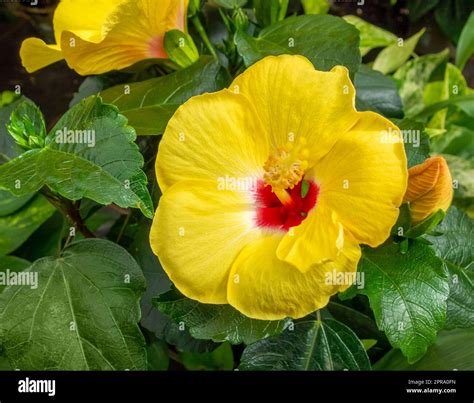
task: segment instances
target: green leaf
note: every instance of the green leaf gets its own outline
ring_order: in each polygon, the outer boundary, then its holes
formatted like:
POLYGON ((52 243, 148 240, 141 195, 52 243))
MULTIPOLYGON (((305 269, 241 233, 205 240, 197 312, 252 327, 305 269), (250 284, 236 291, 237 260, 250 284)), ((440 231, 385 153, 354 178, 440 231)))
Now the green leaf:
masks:
POLYGON ((365 248, 358 269, 365 277, 365 288, 359 289, 352 287, 350 291, 368 296, 370 305, 373 310, 379 329, 384 331, 392 346, 400 348, 410 362, 414 362, 421 358, 430 344, 434 342, 437 331, 443 328, 446 315, 446 302, 449 292, 449 285, 441 262, 430 247, 418 241, 413 241, 408 250, 405 254, 400 254, 398 244, 388 243, 376 249, 365 248))
POLYGON ((102 92, 101 95, 105 102, 115 104, 119 109, 121 114, 126 116, 130 125, 134 127, 138 135, 158 135, 163 133, 169 120, 179 106, 193 96, 208 92, 218 91, 226 86, 228 77, 218 62, 209 57, 202 57, 199 61, 189 67, 168 75, 136 83, 115 86, 102 92))
POLYGON ((425 371, 431 371, 438 370, 442 371, 463 370, 474 370, 474 329, 457 329, 459 330, 444 331, 440 332, 435 342, 427 351, 426 355, 414 364, 410 365, 399 350, 392 350, 374 365, 374 370, 380 371, 385 370, 425 371))
POLYGON ((19 95, 11 91, 2 91, 4 92, 0 92, 0 108, 4 107, 12 103, 18 98, 19 98, 19 95))
POLYGON ((288 319, 277 321, 269 321, 252 319, 243 315, 229 305, 219 305, 203 304, 180 295, 174 290, 158 296, 153 301, 154 306, 162 312, 169 316, 177 323, 184 323, 194 338, 201 339, 210 339, 216 342, 228 341, 233 344, 245 343, 248 344, 260 339, 279 333, 285 329, 291 321, 288 319))
POLYGON ((449 51, 446 49, 436 54, 431 54, 412 59, 398 69, 393 76, 397 82, 400 90, 400 94, 404 108, 405 116, 412 117, 421 111, 424 107, 424 90, 426 85, 430 80, 436 70, 442 67, 449 57, 449 51))
POLYGON ((7 216, 0 217, 0 255, 5 255, 14 251, 30 237, 47 219, 53 215, 55 209, 43 196, 37 195, 21 209, 7 216))
POLYGON ((146 356, 143 336, 138 327, 139 315, 139 299, 145 287, 145 283, 139 267, 130 255, 117 245, 105 240, 93 239, 79 241, 66 248, 59 258, 48 257, 38 260, 23 272, 37 277, 38 286, 35 290, 28 285, 17 286, 11 285, 0 294, 0 343, 13 367, 23 370, 133 370, 146 368, 146 356))
POLYGON ((168 370, 170 361, 168 354, 168 347, 166 343, 160 340, 155 340, 154 342, 146 346, 147 356, 147 369, 150 371, 164 371, 168 370))
POLYGON ((252 4, 253 4, 254 13, 258 23, 261 27, 266 27, 274 24, 279 21, 283 20, 285 18, 289 3, 289 0, 253 0, 252 4))
POLYGON ((472 54, 474 53, 474 12, 471 12, 470 16, 463 29, 461 33, 457 49, 456 58, 456 64, 461 71, 472 54))
POLYGON ((219 6, 229 9, 241 8, 242 7, 246 4, 248 0, 213 0, 213 2, 219 6))
POLYGON ((10 118, 10 122, 7 126, 8 131, 15 140, 18 145, 25 149, 38 148, 44 147, 46 139, 46 129, 43 115, 36 105, 29 101, 25 100, 18 105, 13 111, 10 118))
POLYGON ((406 139, 404 145, 407 158, 407 163, 409 168, 421 163, 430 156, 430 141, 429 136, 425 133, 425 129, 422 123, 409 118, 406 118, 396 124, 400 129, 402 134, 406 139))
POLYGON ((446 214, 443 210, 440 209, 429 216, 419 223, 410 228, 404 235, 406 238, 410 238, 414 239, 432 231, 444 218, 446 214))
POLYGON ((290 328, 280 335, 261 340, 246 347, 243 353, 239 369, 246 370, 370 370, 370 364, 363 345, 351 329, 339 322, 331 319, 316 320, 310 317, 294 323, 294 329, 290 328))
POLYGON ((360 50, 362 56, 366 55, 371 49, 382 47, 386 47, 396 43, 398 38, 392 33, 374 25, 354 15, 348 15, 343 17, 345 21, 355 26, 360 31, 360 50))
POLYGON ((153 216, 153 205, 146 186, 147 180, 142 170, 143 158, 135 142, 135 132, 127 123, 126 119, 118 113, 114 106, 103 104, 99 97, 90 97, 69 110, 59 121, 48 135, 55 139, 43 148, 37 148, 26 152, 20 156, 0 166, 0 188, 8 190, 16 196, 20 196, 37 191, 46 185, 52 190, 71 200, 90 198, 98 203, 106 205, 114 203, 122 207, 140 208, 149 219, 153 216), (76 137, 70 139, 70 132, 76 137))
POLYGON ((447 308, 446 327, 449 329, 459 327, 465 328, 474 326, 474 225, 471 219, 461 211, 452 206, 442 223, 436 228, 436 232, 441 233, 443 236, 428 236, 426 237, 432 244, 436 251, 437 256, 441 258, 445 265, 449 276, 449 281, 450 293, 447 302, 447 308))
POLYGON ((358 69, 360 64, 359 39, 359 32, 355 27, 338 17, 323 15, 305 15, 301 16, 291 17, 272 25, 262 30, 256 39, 242 32, 237 32, 234 39, 239 53, 247 66, 252 64, 264 57, 269 55, 292 54, 297 54, 305 56, 312 62, 317 69, 326 71, 337 65, 343 65, 349 68, 352 77, 358 69))
POLYGON ((361 65, 359 70, 355 76, 354 83, 356 90, 356 104, 357 110, 363 111, 368 110, 374 111, 388 117, 403 117, 403 109, 401 99, 398 93, 396 83, 392 78, 372 69, 365 65, 361 65))
POLYGON ((373 69, 377 70, 385 74, 390 73, 394 71, 405 63, 410 57, 412 55, 419 40, 426 30, 424 28, 411 37, 406 39, 400 46, 398 42, 389 46, 381 51, 376 58, 373 65, 373 69))
POLYGON ((408 0, 409 17, 411 21, 415 22, 416 21, 431 10, 438 4, 439 0, 408 0))
MULTIPOLYGON (((7 273, 7 271, 12 272, 20 272, 22 271, 31 265, 31 263, 25 259, 19 258, 15 256, 0 256, 0 274, 7 273)), ((6 284, 2 281, 0 284, 0 293, 6 288, 6 284)))
POLYGON ((211 352, 198 353, 194 352, 182 352, 180 355, 182 363, 187 370, 232 370, 234 365, 233 352, 230 343, 224 343, 220 346, 211 352))
POLYGON ((447 162, 453 179, 454 195, 454 203, 459 206, 470 211, 474 204, 474 161, 472 158, 468 160, 461 157, 450 155, 443 155, 447 162))
POLYGON ((441 0, 435 11, 435 17, 436 21, 442 30, 455 45, 457 44, 463 28, 470 14, 473 10, 473 5, 472 0, 441 0))
POLYGON ((330 8, 330 4, 328 0, 301 0, 301 1, 303 8, 305 14, 327 14, 330 8))
POLYGON ((19 197, 14 196, 10 192, 6 191, 0 190, 0 218, 11 214, 17 211, 27 203, 35 194, 29 194, 19 197))
POLYGON ((175 29, 176 30, 171 30, 165 33, 164 42, 164 46, 170 60, 171 60, 181 67, 188 67, 194 63, 199 59, 199 53, 191 36, 190 35, 179 30, 175 29))

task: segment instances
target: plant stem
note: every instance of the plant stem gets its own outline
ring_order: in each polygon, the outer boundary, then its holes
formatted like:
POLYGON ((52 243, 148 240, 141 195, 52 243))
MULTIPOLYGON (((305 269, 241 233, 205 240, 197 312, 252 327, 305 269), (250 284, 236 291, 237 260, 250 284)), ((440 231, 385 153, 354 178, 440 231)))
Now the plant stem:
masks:
POLYGON ((46 187, 41 189, 41 192, 54 207, 63 214, 63 215, 74 227, 78 229, 85 238, 94 238, 95 236, 91 230, 87 227, 82 218, 80 214, 78 206, 69 200, 65 199, 54 193, 46 187))
POLYGON ((214 58, 217 60, 218 58, 216 51, 214 47, 210 41, 198 15, 197 14, 191 18, 192 21, 195 27, 202 39, 204 43, 214 58))

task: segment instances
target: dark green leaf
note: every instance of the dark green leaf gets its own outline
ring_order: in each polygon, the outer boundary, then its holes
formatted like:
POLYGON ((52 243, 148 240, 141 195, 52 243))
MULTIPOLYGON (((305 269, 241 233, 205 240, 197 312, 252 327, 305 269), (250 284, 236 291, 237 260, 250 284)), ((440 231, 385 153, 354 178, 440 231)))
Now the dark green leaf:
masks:
POLYGON ((449 277, 449 281, 450 293, 447 302, 447 308, 446 327, 449 328, 461 327, 465 328, 474 326, 474 266, 473 262, 474 254, 474 225, 471 219, 464 213, 452 206, 442 223, 436 228, 436 232, 441 233, 441 236, 427 236, 426 238, 432 243, 437 255, 442 259, 446 267, 449 277))
POLYGON ((211 352, 198 353, 194 352, 182 352, 180 355, 182 362, 186 369, 191 370, 232 370, 234 365, 233 352, 230 343, 223 343, 223 344, 211 352))
POLYGON ((411 238, 413 239, 421 236, 424 234, 429 233, 442 221, 446 214, 443 210, 440 209, 429 216, 419 223, 411 227, 404 235, 407 238, 411 238))
POLYGON ((404 141, 404 146, 407 158, 407 164, 409 168, 413 166, 421 163, 430 156, 430 141, 429 137, 425 132, 424 124, 409 118, 406 118, 396 123, 400 130, 404 141))
POLYGON ((474 329, 457 329, 459 330, 444 331, 440 332, 435 342, 428 350, 425 356, 411 366, 399 350, 392 350, 373 366, 375 370, 395 370, 418 371, 431 371, 474 370, 474 329))
POLYGON ((168 370, 169 364, 168 347, 166 343, 160 340, 156 340, 152 343, 147 345, 146 349, 147 351, 147 363, 148 361, 147 369, 150 371, 159 371, 168 370))
POLYGON ((242 32, 236 33, 235 40, 239 53, 243 58, 246 65, 249 66, 267 55, 298 54, 308 57, 317 69, 326 71, 337 65, 343 65, 347 67, 353 76, 358 69, 360 64, 359 37, 359 31, 352 25, 337 17, 324 15, 302 15, 304 16, 291 17, 270 26, 262 30, 256 39, 242 32))
POLYGON ((284 333, 252 344, 246 347, 242 356, 239 369, 244 370, 370 370, 370 364, 363 345, 354 333, 347 327, 341 323, 331 319, 321 321, 309 318, 295 323, 293 328, 288 328, 284 333))
POLYGON ((381 73, 372 69, 365 65, 361 65, 355 76, 354 82, 356 90, 356 108, 361 111, 368 110, 374 111, 388 117, 399 118, 403 116, 403 109, 402 104, 395 81, 391 77, 385 76, 381 73))
POLYGON ((225 72, 215 60, 208 57, 202 57, 199 61, 187 68, 165 76, 152 79, 137 83, 116 86, 102 92, 101 95, 105 102, 115 104, 123 115, 127 117, 130 125, 134 127, 138 135, 157 135, 163 133, 169 120, 179 106, 191 97, 207 92, 213 92, 221 89, 226 86, 228 77, 225 72))
MULTIPOLYGON (((25 259, 19 258, 15 256, 0 256, 0 272, 2 276, 8 272, 20 272, 22 271, 31 265, 31 263, 25 259)), ((4 290, 6 286, 6 282, 2 281, 0 284, 0 294, 4 290)), ((0 354, 1 356, 1 351, 0 354)))
POLYGON ((470 0, 441 0, 435 11, 435 17, 436 21, 443 31, 454 44, 457 44, 463 28, 470 14, 474 9, 474 3, 470 0))
POLYGON ((430 344, 434 342, 437 331, 443 328, 446 316, 446 302, 449 292, 448 281, 440 259, 435 254, 431 247, 420 242, 414 240, 405 254, 400 253, 398 245, 393 243, 386 244, 376 249, 365 248, 358 269, 365 277, 365 288, 359 289, 352 287, 350 291, 368 296, 370 304, 375 316, 379 329, 385 332, 392 346, 400 348, 410 362, 414 362, 423 356, 430 344))
POLYGON ((438 4, 439 0, 408 0, 409 17, 411 21, 416 21, 431 10, 438 4))
POLYGON ((260 339, 279 333, 287 327, 291 320, 269 321, 251 319, 245 316, 233 308, 229 305, 219 305, 203 304, 180 295, 176 291, 172 290, 155 298, 153 301, 154 306, 162 312, 171 317, 175 322, 185 324, 192 336, 198 339, 210 339, 217 342, 228 341, 233 344, 245 343, 248 344, 260 339))
POLYGON ((146 355, 143 337, 137 325, 140 316, 139 299, 145 287, 144 278, 137 264, 125 250, 109 241, 94 239, 79 241, 66 248, 59 258, 48 257, 38 260, 23 272, 37 277, 37 288, 32 288, 28 285, 17 286, 11 285, 0 294, 0 343, 13 367, 23 370, 103 370, 146 369, 146 355))
POLYGON ((143 164, 143 158, 135 142, 135 132, 127 123, 126 119, 118 113, 114 106, 103 104, 99 97, 91 97, 81 102, 66 113, 59 121, 48 136, 53 140, 43 148, 37 148, 26 152, 19 157, 0 166, 0 187, 20 196, 36 191, 45 185, 49 186, 52 190, 69 199, 76 200, 87 197, 103 205, 114 203, 122 207, 131 207, 140 208, 147 217, 153 217, 153 207, 150 196, 146 187, 147 179, 141 168, 143 164), (71 132, 74 137, 69 138, 71 132))
POLYGON ((12 214, 6 216, 0 217, 0 255, 5 255, 15 250, 29 238, 47 219, 53 215, 55 209, 43 196, 37 195, 21 209, 12 214))

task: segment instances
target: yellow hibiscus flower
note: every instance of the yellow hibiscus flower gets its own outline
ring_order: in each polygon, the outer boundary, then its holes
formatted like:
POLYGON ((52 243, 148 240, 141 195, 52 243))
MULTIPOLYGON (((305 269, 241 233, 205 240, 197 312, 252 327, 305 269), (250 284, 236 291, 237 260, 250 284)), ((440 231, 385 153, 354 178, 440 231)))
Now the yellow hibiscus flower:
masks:
POLYGON ((167 58, 163 45, 164 33, 173 29, 185 31, 187 0, 62 0, 56 8, 53 21, 56 44, 48 45, 39 38, 28 38, 22 44, 20 52, 22 63, 28 72, 33 72, 60 60, 65 59, 70 68, 82 75, 99 74, 128 67, 141 60, 152 58, 167 58))
POLYGON ((272 320, 286 317, 299 318, 325 306, 332 294, 350 287, 350 282, 342 284, 332 279, 355 272, 361 254, 360 243, 376 247, 386 240, 397 218, 407 183, 406 157, 398 129, 388 120, 373 112, 357 112, 354 107, 355 91, 345 67, 337 66, 328 72, 317 71, 305 57, 284 55, 264 58, 235 79, 229 89, 192 98, 180 107, 169 122, 159 147, 156 164, 157 179, 163 192, 150 233, 151 246, 172 281, 184 295, 204 303, 230 304, 248 317, 272 320), (391 131, 393 142, 382 141, 387 131, 391 131))

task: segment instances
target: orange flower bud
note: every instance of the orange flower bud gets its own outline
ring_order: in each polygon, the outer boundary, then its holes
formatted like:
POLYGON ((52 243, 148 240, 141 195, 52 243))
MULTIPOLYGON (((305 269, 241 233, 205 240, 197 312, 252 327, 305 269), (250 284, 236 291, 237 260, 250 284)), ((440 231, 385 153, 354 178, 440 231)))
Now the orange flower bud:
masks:
POLYGON ((438 156, 429 158, 422 163, 409 169, 408 187, 404 198, 404 202, 409 202, 412 219, 414 223, 420 222, 432 214, 440 209, 447 211, 451 203, 453 195, 452 178, 446 160, 442 157, 438 156))

